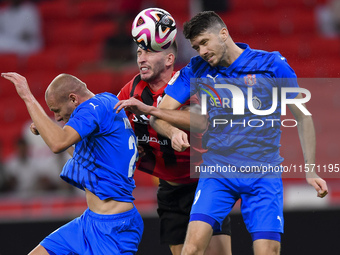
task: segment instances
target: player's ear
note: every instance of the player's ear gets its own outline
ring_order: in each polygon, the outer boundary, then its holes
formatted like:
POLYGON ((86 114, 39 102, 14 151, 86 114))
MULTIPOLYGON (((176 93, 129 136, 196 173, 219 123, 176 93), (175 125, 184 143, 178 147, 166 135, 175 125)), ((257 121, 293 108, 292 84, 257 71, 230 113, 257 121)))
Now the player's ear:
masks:
POLYGON ((223 27, 220 31, 220 33, 219 33, 222 40, 225 41, 228 39, 229 35, 229 30, 228 32, 227 28, 223 27))
POLYGON ((172 53, 168 53, 170 54, 167 54, 166 66, 170 66, 174 64, 175 60, 175 55, 172 53))
POLYGON ((70 93, 69 96, 69 100, 77 106, 79 104, 77 95, 73 94, 75 93, 70 93))

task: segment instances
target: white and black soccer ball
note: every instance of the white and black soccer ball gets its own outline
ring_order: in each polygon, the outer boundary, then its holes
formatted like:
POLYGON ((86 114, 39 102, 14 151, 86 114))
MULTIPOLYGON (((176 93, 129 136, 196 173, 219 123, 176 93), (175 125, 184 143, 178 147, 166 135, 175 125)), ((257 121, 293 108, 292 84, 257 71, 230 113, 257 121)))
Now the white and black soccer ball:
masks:
POLYGON ((176 25, 174 18, 166 11, 162 9, 158 8, 149 8, 140 12, 135 18, 132 25, 132 33, 133 39, 141 49, 148 50, 155 52, 162 51, 170 47, 175 40, 177 32, 176 25))

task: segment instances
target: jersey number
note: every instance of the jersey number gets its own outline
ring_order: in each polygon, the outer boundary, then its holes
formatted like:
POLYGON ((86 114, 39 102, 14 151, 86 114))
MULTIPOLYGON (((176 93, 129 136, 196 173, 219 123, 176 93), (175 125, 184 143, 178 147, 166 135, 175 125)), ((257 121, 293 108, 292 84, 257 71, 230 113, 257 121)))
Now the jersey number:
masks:
POLYGON ((129 168, 128 177, 132 177, 134 173, 136 166, 135 162, 136 164, 137 148, 136 141, 134 137, 134 136, 131 135, 129 138, 129 148, 130 150, 134 150, 134 152, 130 160, 129 168))

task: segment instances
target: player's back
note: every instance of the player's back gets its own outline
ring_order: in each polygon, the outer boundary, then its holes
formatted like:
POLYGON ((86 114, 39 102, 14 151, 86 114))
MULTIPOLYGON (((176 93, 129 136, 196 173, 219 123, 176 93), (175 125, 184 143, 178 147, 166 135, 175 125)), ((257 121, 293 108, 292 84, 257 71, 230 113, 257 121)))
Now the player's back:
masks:
POLYGON ((121 112, 117 114, 113 109, 115 105, 118 101, 117 97, 109 93, 104 93, 97 95, 78 106, 73 113, 70 120, 67 124, 74 128, 80 135, 82 140, 76 144, 73 156, 66 164, 61 175, 64 180, 81 189, 85 188, 89 190, 101 199, 111 198, 118 201, 133 202, 132 191, 135 187, 133 177, 137 152, 136 139, 125 113, 121 112))

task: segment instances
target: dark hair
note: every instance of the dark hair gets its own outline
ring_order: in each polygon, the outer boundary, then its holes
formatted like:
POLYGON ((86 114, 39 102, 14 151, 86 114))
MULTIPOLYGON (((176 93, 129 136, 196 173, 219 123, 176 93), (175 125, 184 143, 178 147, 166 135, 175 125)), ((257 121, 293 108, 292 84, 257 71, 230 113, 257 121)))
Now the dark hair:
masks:
POLYGON ((218 14, 217 14, 213 11, 205 11, 199 13, 193 17, 190 21, 184 23, 183 32, 185 38, 190 40, 209 29, 210 28, 215 28, 220 30, 221 28, 226 27, 225 23, 223 21, 218 14))

